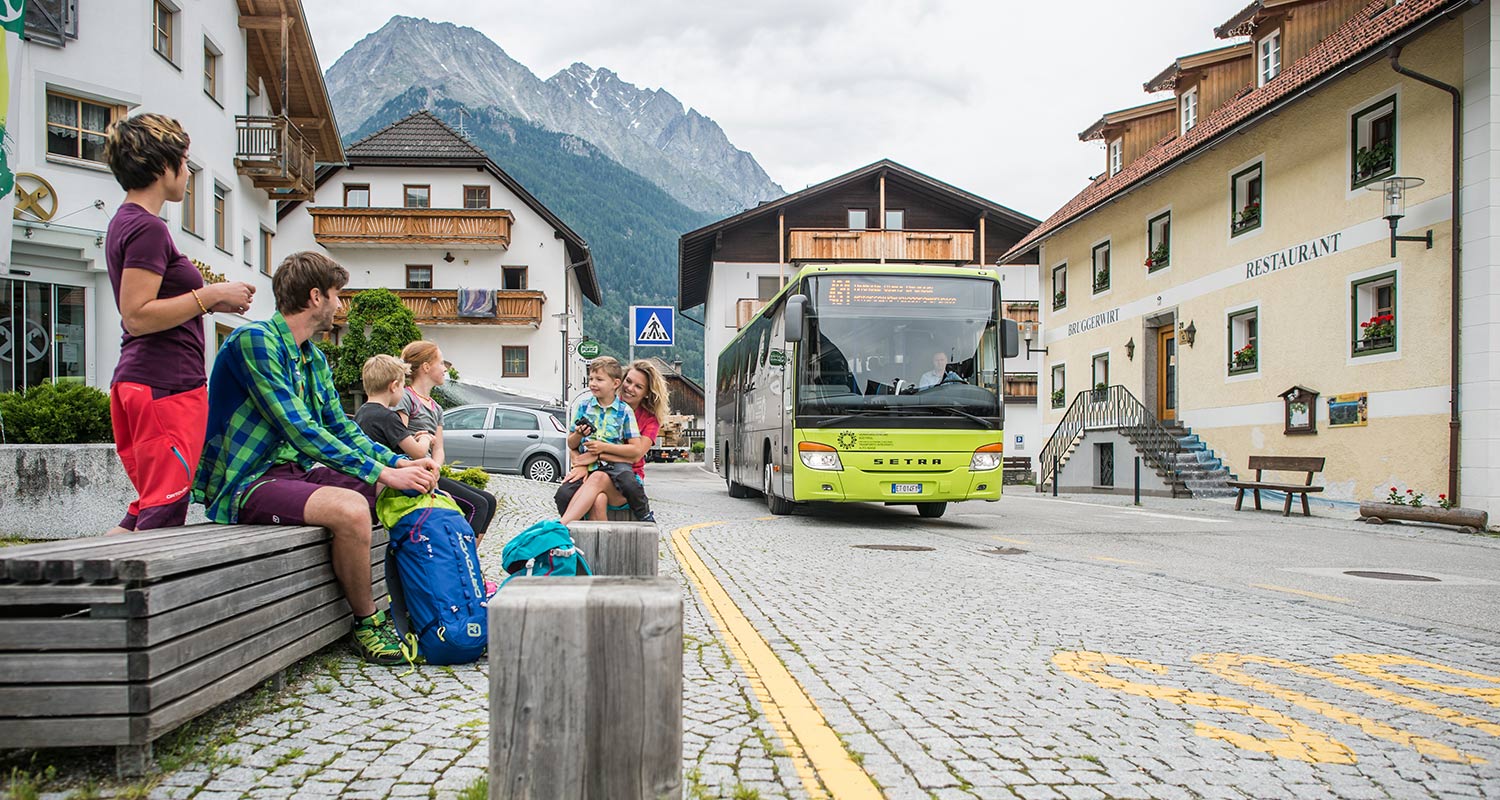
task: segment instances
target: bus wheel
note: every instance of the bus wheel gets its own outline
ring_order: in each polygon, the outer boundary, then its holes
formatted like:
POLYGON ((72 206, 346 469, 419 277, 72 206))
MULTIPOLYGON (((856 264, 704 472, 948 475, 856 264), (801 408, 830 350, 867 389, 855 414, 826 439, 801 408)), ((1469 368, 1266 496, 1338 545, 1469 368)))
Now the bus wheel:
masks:
POLYGON ((943 516, 947 507, 947 502, 916 503, 919 515, 924 518, 939 518, 943 516))
POLYGON ((770 513, 774 515, 787 515, 792 513, 794 504, 792 502, 778 496, 772 491, 772 479, 773 469, 768 460, 764 468, 763 492, 770 513))

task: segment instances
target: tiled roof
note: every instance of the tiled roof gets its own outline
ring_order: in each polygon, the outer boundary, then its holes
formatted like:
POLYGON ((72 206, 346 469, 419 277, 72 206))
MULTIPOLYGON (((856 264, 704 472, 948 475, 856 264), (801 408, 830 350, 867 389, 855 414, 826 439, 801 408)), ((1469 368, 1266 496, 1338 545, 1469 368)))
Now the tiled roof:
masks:
POLYGON ((1168 136, 1112 177, 1100 176, 1000 258, 1003 264, 1034 248, 1045 237, 1155 173, 1200 150, 1210 142, 1327 74, 1384 44, 1394 36, 1454 5, 1456 0, 1408 0, 1387 8, 1387 0, 1374 0, 1270 82, 1222 106, 1183 136, 1168 136))
POLYGON ((485 159, 486 155, 429 111, 422 110, 391 124, 348 146, 344 151, 350 160, 397 158, 402 159, 424 158, 437 159, 466 158, 485 159))

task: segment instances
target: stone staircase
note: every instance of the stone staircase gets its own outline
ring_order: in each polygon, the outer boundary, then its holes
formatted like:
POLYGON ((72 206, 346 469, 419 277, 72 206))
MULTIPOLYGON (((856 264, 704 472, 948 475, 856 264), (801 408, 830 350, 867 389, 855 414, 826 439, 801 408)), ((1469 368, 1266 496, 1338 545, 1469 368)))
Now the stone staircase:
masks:
POLYGON ((1189 428, 1175 421, 1163 424, 1163 428, 1178 439, 1182 450, 1174 455, 1174 468, 1176 472, 1176 483, 1187 491, 1183 495, 1198 498, 1235 496, 1236 491, 1226 484, 1231 475, 1213 450, 1209 449, 1202 439, 1189 428))

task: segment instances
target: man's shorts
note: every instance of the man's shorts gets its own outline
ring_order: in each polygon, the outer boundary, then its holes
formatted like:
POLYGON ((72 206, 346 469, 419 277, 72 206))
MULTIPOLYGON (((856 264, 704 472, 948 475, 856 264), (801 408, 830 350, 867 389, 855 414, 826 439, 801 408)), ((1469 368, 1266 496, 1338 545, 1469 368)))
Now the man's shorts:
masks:
POLYGON ((242 524, 271 524, 306 525, 305 511, 308 500, 317 490, 329 486, 343 488, 358 492, 368 501, 373 522, 377 491, 376 486, 328 467, 315 467, 308 471, 296 464, 287 463, 275 465, 247 488, 239 510, 238 522, 242 524))

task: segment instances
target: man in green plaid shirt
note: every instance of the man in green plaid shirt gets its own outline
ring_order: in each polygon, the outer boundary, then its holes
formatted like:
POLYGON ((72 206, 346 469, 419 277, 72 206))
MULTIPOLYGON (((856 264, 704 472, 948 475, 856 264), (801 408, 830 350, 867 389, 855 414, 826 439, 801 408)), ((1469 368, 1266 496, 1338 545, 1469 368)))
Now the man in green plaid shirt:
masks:
POLYGON ((437 466, 430 459, 410 460, 370 440, 343 411, 324 355, 310 340, 333 329, 340 291, 349 278, 346 270, 324 255, 305 251, 288 256, 277 269, 272 283, 278 311, 268 321, 248 323, 232 332, 220 348, 209 384, 209 415, 205 445, 194 487, 194 499, 205 504, 208 518, 219 523, 317 525, 331 531, 333 567, 356 619, 353 632, 356 648, 366 660, 383 664, 402 663, 399 640, 384 611, 379 611, 372 598, 370 560, 372 514, 378 487, 428 492, 437 484, 437 466))

